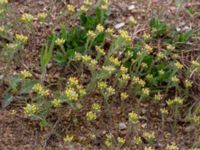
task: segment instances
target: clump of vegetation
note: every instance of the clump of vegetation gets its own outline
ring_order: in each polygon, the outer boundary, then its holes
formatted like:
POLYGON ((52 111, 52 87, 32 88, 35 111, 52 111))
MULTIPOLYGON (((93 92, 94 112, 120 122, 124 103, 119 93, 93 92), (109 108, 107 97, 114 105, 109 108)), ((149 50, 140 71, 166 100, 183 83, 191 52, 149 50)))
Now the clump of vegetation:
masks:
MULTIPOLYGON (((138 39, 133 39, 127 30, 115 30, 111 27, 107 27, 110 13, 108 0, 99 0, 95 5, 91 1, 85 0, 79 11, 72 5, 67 5, 66 11, 62 15, 69 19, 73 19, 78 16, 78 24, 72 27, 61 25, 61 30, 57 33, 53 33, 47 40, 40 52, 40 71, 41 75, 38 79, 32 71, 27 69, 17 72, 14 76, 8 77, 8 86, 4 93, 3 107, 8 107, 17 96, 23 97, 21 109, 23 110, 24 116, 34 121, 38 121, 41 129, 46 127, 55 128, 54 124, 50 117, 56 115, 56 119, 62 124, 62 119, 66 116, 71 119, 69 123, 75 126, 82 121, 86 126, 90 128, 92 136, 83 142, 87 144, 97 137, 98 124, 101 123, 107 134, 103 135, 104 142, 99 147, 112 150, 135 145, 136 149, 141 149, 150 150, 155 148, 155 144, 156 136, 154 132, 147 132, 142 129, 141 115, 142 113, 141 106, 146 103, 156 105, 163 131, 167 125, 167 118, 172 115, 173 125, 170 129, 175 134, 179 131, 178 122, 182 120, 187 120, 195 126, 200 124, 200 117, 199 104, 197 100, 191 99, 190 92, 193 87, 192 74, 200 72, 200 59, 197 57, 188 64, 184 64, 180 57, 181 49, 193 35, 192 31, 179 33, 157 18, 152 18, 149 22, 149 28, 150 32, 146 32, 138 39), (69 76, 59 76, 56 83, 47 82, 46 77, 48 75, 47 66, 52 61, 56 67, 62 68, 66 68, 72 72, 69 76), (112 133, 116 115, 115 111, 117 107, 121 107, 121 112, 128 123, 128 128, 125 134, 112 133), (160 41, 160 47, 154 46, 156 41, 160 41)), ((11 62, 16 58, 16 53, 21 54, 30 36, 34 32, 33 25, 34 17, 30 14, 22 14, 21 21, 29 31, 27 36, 22 34, 10 35, 4 27, 0 25, 0 37, 5 37, 5 39, 13 39, 3 43, 3 47, 2 54, 7 65, 3 75, 4 79, 11 62)), ((66 134, 63 140, 64 144, 74 149, 73 142, 81 140, 66 130, 66 134)), ((48 14, 40 12, 37 16, 37 21, 44 22, 48 14)), ((7 1, 0 1, 0 7, 2 18, 7 5, 7 1)), ((166 142, 166 150, 173 150, 179 149, 175 143, 170 144, 166 142)), ((132 21, 135 25, 138 22, 132 21)))

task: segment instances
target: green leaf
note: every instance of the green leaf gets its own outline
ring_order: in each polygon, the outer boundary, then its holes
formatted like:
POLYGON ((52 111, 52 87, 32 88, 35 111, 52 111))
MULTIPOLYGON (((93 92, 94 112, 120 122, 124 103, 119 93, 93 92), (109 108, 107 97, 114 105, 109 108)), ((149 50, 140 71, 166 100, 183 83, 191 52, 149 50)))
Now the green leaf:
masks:
POLYGON ((2 106, 4 108, 5 108, 10 105, 10 104, 13 100, 13 96, 9 94, 7 94, 3 97, 2 106))
POLYGON ((37 80, 33 80, 27 79, 29 80, 25 80, 24 84, 22 86, 21 92, 19 93, 23 94, 27 94, 30 93, 33 87, 37 82, 38 84, 38 81, 37 80))
POLYGON ((160 36, 164 34, 167 30, 167 26, 163 23, 158 20, 159 19, 154 18, 150 20, 149 24, 150 26, 154 31, 155 36, 160 36))
POLYGON ((22 80, 19 76, 15 75, 17 76, 14 76, 11 78, 9 83, 10 87, 14 92, 17 91, 17 87, 18 87, 22 80))

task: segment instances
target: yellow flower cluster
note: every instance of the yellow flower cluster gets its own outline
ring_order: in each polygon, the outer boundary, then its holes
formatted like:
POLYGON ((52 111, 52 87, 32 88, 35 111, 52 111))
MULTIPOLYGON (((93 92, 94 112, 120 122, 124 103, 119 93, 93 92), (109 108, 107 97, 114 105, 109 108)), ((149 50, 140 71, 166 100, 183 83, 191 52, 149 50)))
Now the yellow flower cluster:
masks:
POLYGON ((132 124, 136 124, 139 123, 139 119, 138 115, 134 112, 132 112, 128 114, 129 118, 129 122, 132 124))
POLYGON ((146 147, 145 145, 144 150, 155 150, 150 146, 146 147))
POLYGON ((100 56, 105 56, 105 54, 106 54, 104 49, 99 47, 100 46, 96 46, 95 48, 97 52, 100 56))
POLYGON ((0 0, 0 5, 3 5, 8 4, 8 0, 0 0))
POLYGON ((108 0, 102 0, 101 3, 100 9, 103 10, 107 10, 109 6, 109 4, 108 0))
POLYGON ((51 102, 54 107, 59 107, 61 104, 61 100, 59 99, 53 99, 51 102))
POLYGON ((49 91, 44 88, 41 84, 38 83, 34 85, 32 89, 35 93, 36 92, 42 96, 48 96, 49 95, 49 91))
POLYGON ((70 101, 77 101, 78 100, 78 96, 79 96, 77 92, 76 92, 74 88, 67 88, 65 92, 65 93, 67 97, 70 101))
POLYGON ((142 87, 144 87, 146 83, 144 83, 146 82, 138 77, 134 76, 132 79, 133 84, 137 84, 142 87))
POLYGON ((155 138, 155 133, 153 132, 144 132, 144 134, 143 135, 146 140, 151 143, 151 140, 152 142, 155 138))
POLYGON ((110 63, 116 66, 120 66, 121 63, 122 62, 117 59, 119 58, 115 58, 112 56, 108 59, 110 63))
POLYGON ((96 112, 99 112, 101 108, 101 106, 97 103, 93 103, 92 106, 92 110, 96 112))
POLYGON ((152 81, 153 79, 153 75, 151 74, 147 74, 146 78, 148 81, 152 81))
POLYGON ((134 137, 134 142, 137 146, 138 145, 142 144, 142 140, 141 137, 137 136, 139 137, 134 137))
POLYGON ((30 14, 25 13, 25 14, 22 15, 21 20, 26 23, 31 23, 33 20, 33 16, 30 14))
POLYGON ((108 28, 108 30, 107 28, 105 32, 110 35, 113 35, 114 32, 112 28, 108 28))
POLYGON ((103 81, 99 81, 97 85, 98 89, 103 90, 104 90, 108 87, 107 83, 103 81))
POLYGON ((88 113, 87 111, 86 117, 88 121, 92 121, 96 120, 97 116, 95 112, 89 111, 88 113))
POLYGON ((159 91, 156 95, 155 93, 154 99, 155 101, 159 101, 162 100, 162 96, 159 91))
POLYGON ((121 66, 120 69, 120 73, 122 74, 126 74, 128 72, 128 68, 127 68, 123 66, 121 66))
POLYGON ((175 82, 176 84, 180 82, 179 78, 176 77, 178 76, 173 76, 172 78, 171 76, 171 80, 174 84, 175 82))
POLYGON ((169 44, 168 46, 167 44, 167 50, 172 51, 176 50, 175 49, 175 47, 169 44))
POLYGON ((105 29, 104 28, 101 24, 98 24, 96 27, 96 32, 99 33, 104 32, 105 29))
POLYGON ((128 98, 128 94, 126 92, 123 92, 120 94, 121 100, 125 101, 123 100, 126 100, 128 98))
POLYGON ((92 59, 91 56, 87 55, 83 55, 82 58, 83 63, 90 63, 92 59))
POLYGON ((124 138, 118 137, 117 136, 117 140, 120 145, 121 145, 125 144, 126 140, 124 138))
POLYGON ((55 43, 60 46, 62 46, 65 42, 66 41, 62 38, 57 38, 59 39, 56 39, 55 43))
POLYGON ((108 72, 110 75, 116 71, 116 68, 114 66, 108 65, 110 66, 104 66, 102 67, 103 71, 108 72))
POLYGON ((115 89, 112 87, 110 86, 106 88, 105 94, 108 96, 114 95, 115 93, 115 89))
POLYGON ((167 102, 168 106, 170 106, 170 107, 182 105, 184 100, 183 99, 179 97, 175 97, 175 98, 171 100, 170 98, 167 102))
POLYGON ((129 32, 122 30, 120 30, 119 33, 122 39, 123 38, 127 43, 128 41, 128 43, 132 41, 131 35, 130 37, 128 33, 129 32))
POLYGON ((131 26, 132 25, 136 25, 137 24, 137 20, 135 18, 131 16, 130 18, 129 16, 129 20, 128 20, 131 26))
POLYGON ((70 77, 68 80, 69 87, 70 86, 77 86, 79 84, 79 80, 75 77, 70 77))
POLYGON ((96 37, 96 33, 93 31, 89 30, 87 34, 87 35, 90 39, 94 39, 96 37))
POLYGON ((23 108, 26 115, 30 116, 36 114, 38 111, 38 107, 34 104, 28 104, 23 108))
POLYGON ((67 7, 67 12, 72 13, 76 12, 75 11, 75 6, 74 5, 68 4, 67 7))
POLYGON ((6 46, 8 49, 12 49, 13 50, 17 49, 18 45, 19 44, 13 43, 7 43, 6 46))
POLYGON ((158 52, 157 55, 157 56, 159 59, 163 59, 165 56, 166 55, 162 52, 158 52))
POLYGON ((70 143, 74 140, 74 136, 72 135, 66 135, 64 139, 65 144, 66 143, 70 143))
POLYGON ((0 26, 0 33, 4 33, 5 31, 5 27, 4 26, 0 26))
POLYGON ((75 51, 74 58, 76 61, 80 61, 82 59, 82 55, 80 53, 76 52, 75 51))
POLYGON ((164 108, 161 108, 160 111, 162 115, 167 115, 168 114, 168 110, 164 108))
POLYGON ((174 65, 175 65, 176 69, 180 70, 181 68, 182 70, 183 66, 178 60, 174 65))
POLYGON ((37 16, 39 20, 43 20, 47 17, 47 13, 43 12, 42 13, 38 13, 37 16))
POLYGON ((32 77, 32 75, 29 71, 25 70, 24 70, 20 72, 20 76, 24 77, 22 78, 27 78, 32 77))
POLYGON ((184 82, 186 88, 191 88, 193 83, 191 80, 186 79, 184 82))
POLYGON ((194 60, 191 62, 194 67, 199 69, 200 71, 200 63, 198 61, 194 60))
POLYGON ((173 144, 169 145, 170 144, 167 145, 166 150, 179 150, 179 149, 175 144, 174 142, 173 144))
POLYGON ((78 101, 78 99, 86 94, 86 92, 83 86, 81 85, 79 85, 79 83, 78 79, 74 77, 70 77, 68 80, 67 85, 65 92, 66 96, 70 102, 71 101, 74 102, 78 101))
POLYGON ((146 33, 144 33, 143 36, 144 40, 147 41, 151 38, 151 35, 146 33))
POLYGON ((18 41, 22 43, 26 43, 28 41, 28 37, 20 34, 16 34, 16 36, 15 36, 18 41))
POLYGON ((144 47, 146 51, 148 54, 149 54, 153 52, 153 48, 147 44, 146 43, 144 47))

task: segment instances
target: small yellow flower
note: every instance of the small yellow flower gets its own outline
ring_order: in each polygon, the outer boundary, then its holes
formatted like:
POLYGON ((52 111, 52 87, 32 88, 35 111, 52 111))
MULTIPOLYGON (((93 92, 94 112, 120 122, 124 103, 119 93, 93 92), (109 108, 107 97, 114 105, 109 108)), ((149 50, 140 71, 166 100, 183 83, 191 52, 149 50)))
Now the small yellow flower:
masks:
POLYGON ((178 61, 174 64, 175 66, 178 70, 179 70, 183 68, 183 65, 178 61))
POLYGON ((153 132, 145 132, 143 135, 146 140, 150 143, 152 143, 152 142, 155 138, 155 133, 153 132))
POLYGON ((155 150, 153 148, 149 146, 147 148, 145 145, 144 150, 155 150))
POLYGON ((148 81, 152 81, 153 79, 153 75, 151 74, 147 74, 146 78, 148 81))
POLYGON ((109 28, 108 29, 107 28, 105 32, 110 35, 112 35, 114 33, 113 29, 109 28))
POLYGON ((23 108, 26 115, 30 116, 36 114, 38 111, 38 107, 34 104, 28 104, 23 108))
POLYGON ((128 43, 132 41, 131 35, 130 37, 128 33, 128 32, 124 30, 120 30, 119 33, 122 39, 123 38, 127 43, 128 41, 128 43))
POLYGON ((98 24, 96 28, 96 30, 99 34, 100 33, 104 31, 104 27, 100 24, 98 24))
POLYGON ((164 108, 161 108, 160 110, 161 114, 166 115, 168 114, 168 110, 164 108))
POLYGON ((142 144, 142 140, 141 137, 136 137, 134 138, 134 142, 137 146, 138 145, 142 144))
POLYGON ((115 89, 112 87, 110 86, 106 88, 106 93, 109 97, 110 96, 115 94, 115 89))
POLYGON ((129 16, 129 20, 128 20, 131 25, 136 25, 137 24, 137 20, 135 20, 135 18, 131 16, 130 18, 129 16))
POLYGON ((61 104, 61 100, 59 99, 55 99, 51 102, 54 107, 59 107, 61 104))
POLYGON ((132 79, 133 84, 137 84, 142 87, 144 87, 146 83, 144 83, 146 82, 138 77, 134 76, 132 79))
POLYGON ((70 77, 68 80, 69 87, 70 86, 77 86, 79 82, 79 80, 75 77, 70 77))
POLYGON ((100 83, 99 81, 97 85, 98 89, 103 90, 105 90, 107 87, 108 86, 106 82, 100 81, 100 83))
POLYGON ((155 93, 154 99, 155 101, 159 101, 162 100, 162 96, 159 91, 156 95, 155 93))
POLYGON ((181 81, 175 76, 174 75, 171 79, 172 82, 175 83, 179 83, 181 81))
POLYGON ((4 33, 5 31, 5 27, 4 26, 0 26, 0 33, 4 33))
POLYGON ((74 88, 67 88, 65 92, 65 93, 67 97, 70 101, 77 101, 78 99, 78 93, 76 92, 74 88))
POLYGON ((121 63, 122 62, 117 59, 119 58, 114 58, 112 55, 109 59, 109 62, 116 66, 120 66, 121 63))
POLYGON ((103 71, 104 71, 108 72, 110 75, 116 71, 116 68, 113 66, 104 66, 102 67, 103 71))
POLYGON ((60 46, 62 46, 65 42, 66 41, 62 38, 57 38, 59 39, 56 39, 55 43, 60 46))
POLYGON ((96 37, 96 33, 95 32, 90 30, 91 31, 88 31, 87 35, 90 39, 94 39, 96 37))
POLYGON ((65 144, 66 143, 70 143, 74 140, 74 136, 72 135, 66 135, 64 139, 65 144))
POLYGON ((97 103, 93 103, 92 106, 92 110, 96 112, 99 112, 101 108, 101 106, 97 103))
POLYGON ((143 36, 144 40, 147 41, 151 38, 151 35, 146 33, 144 33, 143 36))
POLYGON ((130 75, 128 74, 122 74, 122 77, 121 77, 123 81, 128 81, 130 79, 130 75))
POLYGON ((87 6, 88 7, 92 6, 93 4, 92 0, 84 0, 83 4, 87 6))
POLYGON ((87 6, 83 5, 80 7, 80 10, 83 12, 87 12, 89 9, 87 6))
POLYGON ((31 23, 33 20, 33 16, 30 14, 25 13, 25 14, 22 15, 21 20, 26 23, 31 23))
POLYGON ((163 69, 162 69, 158 71, 159 76, 163 76, 165 73, 163 69))
POLYGON ((37 16, 39 20, 45 20, 47 16, 47 13, 43 12, 42 13, 38 13, 37 16))
POLYGON ((194 67, 199 68, 200 68, 200 63, 198 61, 194 60, 191 62, 194 67))
POLYGON ((125 144, 126 140, 124 138, 118 137, 117 140, 120 145, 121 145, 125 144))
POLYGON ((145 49, 148 54, 153 52, 153 48, 147 44, 146 43, 144 47, 145 49))
POLYGON ((167 50, 172 51, 176 50, 175 49, 175 47, 171 45, 167 45, 167 50))
POLYGON ((16 38, 19 42, 24 43, 26 43, 28 41, 28 37, 20 34, 16 34, 16 38))
POLYGON ((167 145, 166 150, 179 150, 179 149, 175 144, 174 142, 173 144, 167 145))
POLYGON ((132 124, 136 124, 139 123, 139 119, 138 115, 134 112, 132 112, 128 114, 129 118, 129 122, 132 124))
POLYGON ((80 61, 82 57, 82 55, 80 53, 76 52, 75 51, 74 58, 76 61, 80 61))
POLYGON ((141 62, 141 67, 144 68, 148 68, 148 65, 147 64, 143 62, 142 64, 141 62))
POLYGON ((45 89, 44 88, 43 86, 38 83, 34 85, 32 89, 35 93, 36 92, 42 96, 48 96, 49 95, 49 91, 45 89))
POLYGON ((165 56, 166 55, 162 52, 158 52, 157 55, 157 56, 159 59, 163 59, 165 56))
POLYGON ((89 111, 88 113, 87 111, 86 117, 88 121, 92 121, 96 120, 97 116, 95 115, 97 114, 91 111, 89 111))
POLYGON ((186 88, 191 88, 193 83, 191 80, 186 79, 184 82, 186 88))
POLYGON ((145 96, 149 96, 150 92, 149 88, 143 88, 142 90, 142 94, 145 96))
POLYGON ((182 105, 184 100, 183 99, 179 97, 175 97, 175 98, 171 100, 170 98, 167 102, 168 106, 172 107, 182 105))
POLYGON ((20 74, 23 78, 27 78, 32 77, 32 75, 29 71, 25 70, 24 70, 20 72, 20 74))
POLYGON ((127 68, 123 66, 121 66, 120 69, 120 73, 122 74, 126 74, 128 72, 128 68, 127 68))
POLYGON ((95 48, 98 54, 102 55, 100 56, 105 56, 105 52, 104 49, 99 47, 100 46, 95 46, 95 48))
POLYGON ((85 63, 90 63, 91 59, 92 60, 91 56, 87 55, 83 55, 82 57, 82 61, 85 63))
POLYGON ((76 12, 75 11, 75 7, 73 5, 69 4, 68 6, 67 4, 67 12, 72 13, 76 12))
POLYGON ((8 0, 0 0, 0 5, 3 5, 8 4, 8 0))
POLYGON ((126 100, 128 98, 128 94, 126 92, 123 92, 120 94, 121 100, 125 101, 123 100, 126 100))

